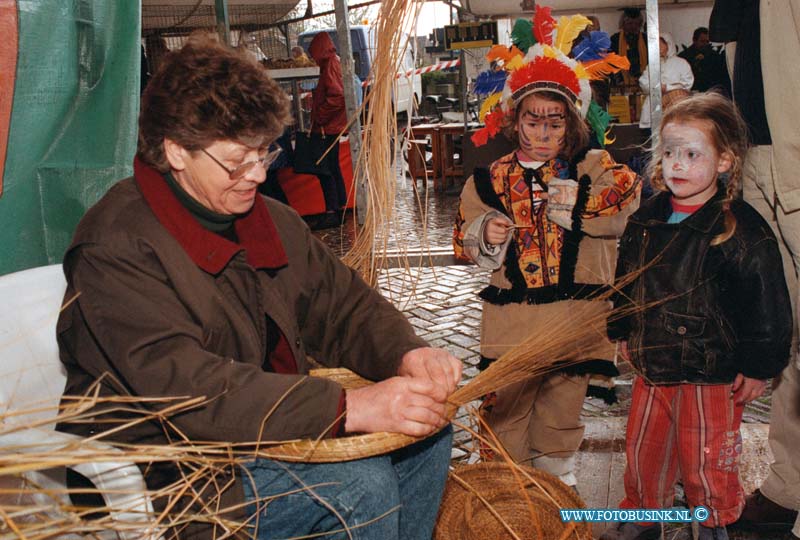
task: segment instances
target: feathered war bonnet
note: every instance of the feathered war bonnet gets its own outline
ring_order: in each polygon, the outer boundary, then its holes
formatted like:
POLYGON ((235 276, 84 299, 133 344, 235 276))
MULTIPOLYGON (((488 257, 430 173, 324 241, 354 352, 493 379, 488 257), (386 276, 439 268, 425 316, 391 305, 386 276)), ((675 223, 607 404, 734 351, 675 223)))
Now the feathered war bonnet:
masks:
POLYGON ((590 80, 599 79, 623 69, 629 69, 629 60, 614 53, 608 53, 610 39, 605 32, 591 32, 573 48, 573 43, 591 22, 588 18, 578 15, 560 17, 558 22, 550 15, 551 8, 537 5, 533 20, 517 19, 512 32, 513 46, 494 45, 486 57, 495 68, 480 74, 476 80, 475 94, 487 95, 480 110, 480 120, 486 125, 471 136, 475 146, 481 146, 501 131, 508 117, 513 117, 515 109, 523 99, 537 91, 550 91, 562 94, 590 125, 602 146, 607 141, 605 135, 610 119, 608 113, 592 101, 590 80))

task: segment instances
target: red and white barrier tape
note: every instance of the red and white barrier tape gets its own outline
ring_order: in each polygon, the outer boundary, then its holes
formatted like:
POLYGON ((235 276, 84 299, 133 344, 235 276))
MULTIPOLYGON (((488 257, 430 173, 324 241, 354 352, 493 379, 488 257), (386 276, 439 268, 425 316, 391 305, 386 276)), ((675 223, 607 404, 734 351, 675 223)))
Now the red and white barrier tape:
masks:
MULTIPOLYGON (((454 60, 448 61, 423 67, 413 70, 409 70, 403 75, 407 77, 414 75, 418 75, 435 71, 457 67, 460 65, 460 59, 456 59, 454 60)), ((398 73, 397 78, 398 78, 402 75, 398 73)))
MULTIPOLYGON (((454 59, 456 60, 447 61, 415 69, 409 70, 404 73, 397 73, 395 77, 397 79, 404 77, 409 77, 425 73, 458 67, 460 64, 460 59, 454 59)), ((361 84, 363 88, 369 85, 369 81, 365 81, 361 84)))

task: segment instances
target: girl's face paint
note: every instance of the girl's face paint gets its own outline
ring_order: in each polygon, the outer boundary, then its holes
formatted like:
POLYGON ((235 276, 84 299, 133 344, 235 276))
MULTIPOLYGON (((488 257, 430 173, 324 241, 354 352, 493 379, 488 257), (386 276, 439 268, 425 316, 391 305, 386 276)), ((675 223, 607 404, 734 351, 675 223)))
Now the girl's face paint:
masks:
POLYGON ((534 93, 524 99, 519 106, 521 108, 518 118, 516 128, 518 132, 520 148, 525 155, 533 161, 548 161, 558 156, 564 146, 566 130, 565 104, 548 100, 534 93))
POLYGON ((710 136, 710 125, 705 121, 676 121, 666 124, 661 131, 662 143, 662 172, 665 183, 677 202, 687 205, 696 205, 705 203, 717 192, 717 175, 729 170, 732 163, 731 156, 726 152, 719 154, 710 136))

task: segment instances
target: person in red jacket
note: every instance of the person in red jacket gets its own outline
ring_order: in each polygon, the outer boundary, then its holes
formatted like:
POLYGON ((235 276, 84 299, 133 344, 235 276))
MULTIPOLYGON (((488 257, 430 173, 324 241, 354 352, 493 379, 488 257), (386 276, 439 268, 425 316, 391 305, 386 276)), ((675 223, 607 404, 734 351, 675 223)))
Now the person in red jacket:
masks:
POLYGON ((326 157, 326 162, 332 175, 318 175, 324 195, 326 210, 325 216, 311 227, 317 229, 336 227, 342 222, 340 213, 346 206, 347 194, 339 162, 339 148, 338 137, 347 125, 347 121, 341 65, 335 46, 327 32, 320 32, 312 39, 308 52, 320 68, 319 82, 312 93, 311 130, 324 135, 326 146, 332 146, 326 157))

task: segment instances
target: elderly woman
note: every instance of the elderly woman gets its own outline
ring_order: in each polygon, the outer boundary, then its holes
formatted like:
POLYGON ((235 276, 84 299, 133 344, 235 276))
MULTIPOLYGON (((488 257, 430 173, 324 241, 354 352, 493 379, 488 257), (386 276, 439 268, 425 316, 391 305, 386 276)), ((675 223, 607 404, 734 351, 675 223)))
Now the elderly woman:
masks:
MULTIPOLYGON (((213 487, 194 485, 201 498, 227 509, 243 508, 242 501, 293 493, 273 499, 259 521, 258 538, 287 538, 361 526, 351 531, 352 538, 430 538, 448 467, 451 436, 443 406, 460 377, 460 363, 445 351, 429 348, 416 336, 403 316, 314 238, 295 212, 277 202, 261 198, 256 191, 276 153, 269 148, 288 122, 287 98, 257 63, 209 39, 193 38, 181 50, 167 55, 142 97, 139 142, 133 177, 120 181, 83 217, 64 259, 68 298, 80 295, 62 313, 57 327, 61 358, 68 371, 66 394, 81 394, 97 383, 102 396, 205 397, 203 404, 169 419, 175 430, 167 430, 165 421, 146 421, 112 435, 118 441, 158 445, 176 437, 237 443, 340 436, 356 432, 392 431, 417 436, 439 433, 394 454, 345 463, 309 465, 252 460, 232 478, 214 477, 213 487), (372 387, 346 391, 330 380, 308 376, 308 355, 327 367, 344 366, 376 382, 372 387), (314 485, 314 495, 301 489, 314 485)), ((179 464, 144 468, 148 487, 158 489, 180 478, 179 464)), ((193 523, 179 532, 179 537, 212 538, 224 533, 208 523, 193 523)), ((99 409, 88 423, 59 427, 86 435, 108 429, 99 409)))

